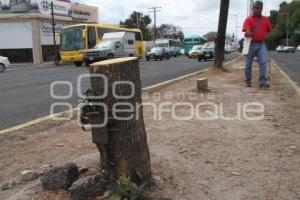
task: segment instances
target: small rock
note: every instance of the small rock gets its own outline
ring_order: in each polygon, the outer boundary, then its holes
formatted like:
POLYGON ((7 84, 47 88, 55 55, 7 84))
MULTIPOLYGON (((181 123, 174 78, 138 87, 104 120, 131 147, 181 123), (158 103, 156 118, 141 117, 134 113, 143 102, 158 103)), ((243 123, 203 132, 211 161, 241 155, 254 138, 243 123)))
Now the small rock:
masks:
POLYGON ((80 175, 81 174, 86 172, 90 169, 87 167, 80 167, 79 170, 80 175))
POLYGON ((233 172, 232 175, 240 176, 241 174, 237 172, 233 172))
POLYGON ((1 186, 1 190, 8 190, 13 188, 16 184, 14 181, 10 180, 6 182, 1 186))
POLYGON ((46 169, 51 167, 51 165, 47 164, 45 164, 41 166, 40 169, 46 169))
POLYGON ((106 200, 114 193, 111 191, 106 191, 106 193, 105 191, 103 195, 96 198, 96 200, 106 200))
POLYGON ((210 183, 208 181, 204 180, 203 181, 199 181, 196 183, 205 187, 209 187, 210 183))
POLYGON ((31 181, 38 178, 40 176, 39 172, 38 172, 34 170, 26 170, 21 173, 21 177, 22 181, 31 181))
POLYGON ((61 147, 66 146, 62 143, 58 144, 56 144, 57 147, 61 147))
POLYGON ((95 198, 103 195, 106 190, 109 183, 102 177, 104 176, 97 175, 95 176, 88 176, 78 180, 79 181, 74 182, 70 188, 70 200, 80 200, 88 198, 95 198))
POLYGON ((16 177, 12 180, 17 184, 15 185, 18 185, 24 184, 24 182, 22 179, 22 176, 21 175, 16 177))
POLYGON ((294 145, 290 145, 291 150, 292 149, 296 149, 297 147, 294 145))
POLYGON ((19 136, 18 139, 21 140, 26 140, 26 137, 24 136, 19 136))
POLYGON ((71 186, 74 181, 76 181, 79 175, 78 169, 77 165, 73 163, 69 163, 61 167, 55 168, 47 172, 42 176, 41 181, 42 185, 44 189, 53 190, 63 189, 66 190, 71 186))
POLYGON ((156 175, 154 175, 153 178, 154 180, 159 181, 161 180, 161 177, 156 175))

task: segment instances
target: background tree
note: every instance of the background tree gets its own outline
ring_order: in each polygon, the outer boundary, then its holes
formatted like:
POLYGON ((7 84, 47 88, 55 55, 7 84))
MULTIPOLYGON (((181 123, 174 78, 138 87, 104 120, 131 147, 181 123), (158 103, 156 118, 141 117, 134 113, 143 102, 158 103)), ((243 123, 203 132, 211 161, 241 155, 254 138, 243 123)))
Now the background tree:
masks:
POLYGON ((293 1, 289 3, 285 2, 285 1, 280 4, 278 12, 277 10, 272 10, 270 13, 270 19, 273 29, 273 30, 270 34, 268 40, 268 45, 270 49, 274 49, 279 45, 286 45, 287 27, 289 31, 289 46, 295 46, 300 44, 300 33, 299 35, 300 27, 300 1, 298 0, 293 0, 293 1), (289 22, 287 25, 287 17, 286 13, 290 14, 289 15, 289 22))
POLYGON ((211 42, 216 40, 217 36, 217 32, 209 32, 204 35, 202 36, 208 41, 206 42, 211 42))
MULTIPOLYGON (((167 38, 174 39, 178 40, 183 41, 184 37, 184 33, 182 32, 181 27, 173 25, 174 24, 162 24, 158 27, 157 28, 157 32, 158 38, 167 38)), ((152 28, 153 33, 154 32, 154 28, 152 28)))
POLYGON ((120 25, 122 25, 128 28, 139 28, 142 32, 144 41, 145 40, 151 40, 151 35, 150 28, 148 27, 151 23, 151 17, 150 19, 149 15, 143 15, 143 14, 139 12, 133 11, 125 21, 120 21, 120 25))

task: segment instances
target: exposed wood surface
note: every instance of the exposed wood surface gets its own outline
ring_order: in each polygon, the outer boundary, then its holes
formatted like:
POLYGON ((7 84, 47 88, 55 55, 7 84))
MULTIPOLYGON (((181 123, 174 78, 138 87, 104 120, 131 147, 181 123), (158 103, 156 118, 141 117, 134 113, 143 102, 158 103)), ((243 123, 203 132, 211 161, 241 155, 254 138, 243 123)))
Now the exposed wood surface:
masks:
MULTIPOLYGON (((135 182, 139 184, 151 178, 151 168, 149 151, 146 132, 143 115, 143 110, 142 106, 136 106, 142 104, 141 92, 142 88, 141 84, 139 68, 139 60, 136 58, 129 57, 131 58, 121 58, 95 63, 90 69, 90 74, 100 74, 106 76, 107 79, 108 95, 102 99, 96 100, 107 105, 109 118, 108 119, 107 129, 108 133, 108 144, 97 144, 101 157, 101 169, 105 171, 111 178, 117 179, 119 176, 124 175, 131 178, 135 182), (113 116, 113 112, 117 109, 128 109, 128 106, 113 107, 118 103, 130 105, 134 106, 134 112, 118 113, 118 116, 125 117, 133 116, 131 119, 125 120, 115 119, 113 116), (127 81, 133 84, 133 87, 128 84, 119 84, 113 88, 114 84, 118 81, 127 81), (132 96, 126 99, 117 97, 113 94, 113 90, 119 96, 132 96)), ((92 90, 100 95, 103 94, 105 88, 103 80, 97 77, 92 77, 91 80, 92 90)), ((93 131, 97 131, 96 129, 92 130, 93 131)))

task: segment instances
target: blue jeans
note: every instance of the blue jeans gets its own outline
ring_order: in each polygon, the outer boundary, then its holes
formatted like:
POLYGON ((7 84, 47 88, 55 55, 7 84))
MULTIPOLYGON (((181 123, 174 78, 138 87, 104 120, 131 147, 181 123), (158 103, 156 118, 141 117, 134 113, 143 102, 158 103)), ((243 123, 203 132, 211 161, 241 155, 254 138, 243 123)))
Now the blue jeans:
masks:
POLYGON ((267 65, 267 55, 265 42, 261 42, 263 43, 251 43, 248 55, 245 56, 245 62, 246 60, 245 67, 245 82, 247 83, 251 83, 252 77, 252 66, 254 57, 257 57, 259 66, 259 72, 260 70, 259 77, 259 82, 260 84, 264 84, 267 83, 266 73, 267 65))

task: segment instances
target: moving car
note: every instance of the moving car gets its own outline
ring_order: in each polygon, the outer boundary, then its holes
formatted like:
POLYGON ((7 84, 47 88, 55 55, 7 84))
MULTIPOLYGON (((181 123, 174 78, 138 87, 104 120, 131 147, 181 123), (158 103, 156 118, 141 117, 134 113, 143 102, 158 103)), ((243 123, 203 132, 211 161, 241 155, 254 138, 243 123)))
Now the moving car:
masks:
POLYGON ((214 58, 215 44, 214 42, 208 42, 210 43, 205 43, 202 47, 198 56, 198 60, 200 63, 203 59, 205 61, 209 59, 213 59, 214 58))
POLYGON ((202 47, 202 45, 195 45, 197 46, 193 46, 193 48, 189 51, 188 56, 190 58, 197 58, 200 53, 200 51, 202 47))
POLYGON ((279 45, 276 49, 277 52, 280 53, 295 53, 296 49, 296 48, 291 46, 287 46, 279 45))
POLYGON ((6 57, 0 56, 0 73, 4 72, 6 68, 8 68, 10 66, 10 62, 8 58, 6 57))
POLYGON ((82 52, 84 59, 86 65, 89 66, 90 63, 103 60, 121 57, 134 56, 135 56, 135 37, 134 33, 126 32, 114 32, 112 33, 105 33, 101 42, 96 45, 93 49, 87 50, 82 51, 82 52))
POLYGON ((146 53, 146 60, 149 61, 150 59, 159 60, 157 59, 162 60, 165 58, 168 60, 169 60, 171 56, 169 52, 163 47, 153 47, 150 51, 146 53))
POLYGON ((299 44, 296 50, 299 51, 300 51, 300 46, 299 44))

